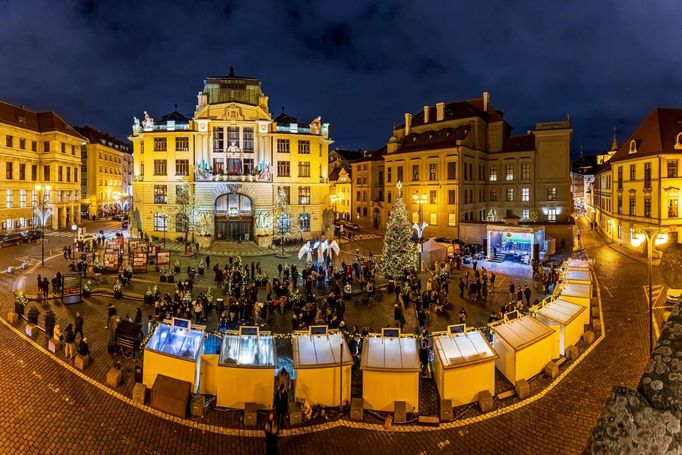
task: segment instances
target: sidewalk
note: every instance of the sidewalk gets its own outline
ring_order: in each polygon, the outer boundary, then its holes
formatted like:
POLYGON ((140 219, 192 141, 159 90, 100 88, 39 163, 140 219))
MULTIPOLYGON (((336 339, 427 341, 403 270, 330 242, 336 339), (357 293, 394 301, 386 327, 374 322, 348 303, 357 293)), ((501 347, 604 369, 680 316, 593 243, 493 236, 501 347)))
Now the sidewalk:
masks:
MULTIPOLYGON (((617 243, 605 236, 600 229, 598 229, 593 231, 603 240, 605 245, 622 254, 630 258, 646 265, 648 264, 648 258, 643 254, 617 244, 617 243)), ((660 266, 660 258, 654 257, 652 261, 652 266, 660 266)), ((577 219, 585 219, 585 221, 589 226, 589 222, 584 215, 580 215, 577 219)))

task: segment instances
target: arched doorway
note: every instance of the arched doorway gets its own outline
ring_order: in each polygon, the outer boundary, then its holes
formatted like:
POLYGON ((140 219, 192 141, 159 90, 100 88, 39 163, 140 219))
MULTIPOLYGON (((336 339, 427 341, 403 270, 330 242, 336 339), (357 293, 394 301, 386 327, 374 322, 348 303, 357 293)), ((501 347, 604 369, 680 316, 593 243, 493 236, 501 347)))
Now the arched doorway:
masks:
POLYGON ((218 197, 215 202, 215 240, 240 241, 248 241, 253 240, 253 225, 254 214, 251 199, 243 194, 233 193, 228 193, 218 197))

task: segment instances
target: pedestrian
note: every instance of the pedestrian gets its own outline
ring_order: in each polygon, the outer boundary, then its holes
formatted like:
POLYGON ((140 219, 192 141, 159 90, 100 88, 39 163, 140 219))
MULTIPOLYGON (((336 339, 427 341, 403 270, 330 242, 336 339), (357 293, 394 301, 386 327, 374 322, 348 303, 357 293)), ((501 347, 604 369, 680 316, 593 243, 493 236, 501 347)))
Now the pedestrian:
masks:
POLYGON ((466 286, 462 277, 460 277, 459 283, 460 293, 460 297, 462 298, 464 297, 463 293, 466 286))
POLYGON ((467 314, 463 307, 462 306, 458 314, 458 319, 460 324, 465 324, 467 319, 467 314))
POLYGON ((134 321, 137 324, 141 324, 142 320, 142 312, 140 308, 138 307, 136 310, 134 321))
POLYGON ((515 286, 513 282, 511 282, 509 286, 510 301, 511 300, 513 300, 515 296, 515 286))
POLYGON ((83 330, 84 320, 80 313, 76 311, 74 323, 75 324, 74 335, 74 341, 76 335, 80 334, 82 340, 84 337, 83 330))
POLYGON ((107 316, 107 326, 106 324, 105 329, 109 329, 109 320, 110 322, 112 317, 116 318, 117 312, 117 311, 115 307, 111 302, 108 307, 107 316))
POLYGON ((207 270, 210 266, 211 260, 210 255, 207 255, 205 259, 206 265, 207 270))
POLYGON ((402 311, 398 304, 394 304, 394 324, 402 329, 405 319, 402 311))
POLYGON ((284 386, 284 384, 280 384, 277 391, 275 401, 275 408, 277 416, 277 422, 279 427, 283 427, 284 417, 288 411, 289 404, 288 393, 284 386))
POLYGON ((428 331, 423 330, 420 345, 419 351, 419 355, 421 370, 421 377, 428 377, 429 355, 429 350, 428 331))
POLYGON ((50 285, 47 277, 43 277, 42 286, 43 296, 44 300, 48 298, 50 285))
POLYGON ((37 294, 40 295, 42 290, 42 278, 41 274, 38 274, 37 281, 37 294))
POLYGON ((530 301, 532 293, 532 292, 528 285, 526 284, 523 292, 526 299, 527 305, 530 306, 530 301))
POLYGON ((494 272, 491 272, 490 280, 491 290, 494 291, 496 276, 494 272))
POLYGON ((283 267, 281 263, 279 263, 278 266, 278 276, 281 280, 282 275, 283 267))
POLYGON ((65 345, 65 356, 68 360, 74 357, 75 340, 75 336, 73 332, 73 325, 69 323, 64 331, 63 336, 64 341, 65 345))
POLYGON ((268 414, 266 422, 264 426, 266 451, 266 455, 274 455, 278 454, 278 438, 279 428, 277 423, 277 419, 275 419, 275 413, 271 410, 268 414))

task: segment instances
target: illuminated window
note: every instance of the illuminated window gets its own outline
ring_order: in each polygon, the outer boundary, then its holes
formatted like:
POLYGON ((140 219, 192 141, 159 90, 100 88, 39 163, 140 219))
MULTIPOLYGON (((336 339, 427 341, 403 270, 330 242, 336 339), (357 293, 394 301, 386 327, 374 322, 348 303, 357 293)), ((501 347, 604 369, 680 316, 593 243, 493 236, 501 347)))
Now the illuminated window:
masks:
POLYGON ((21 189, 20 192, 20 207, 22 207, 22 208, 26 207, 27 201, 27 194, 25 189, 21 189))
POLYGON ((305 140, 301 140, 299 141, 298 142, 298 153, 301 154, 310 154, 310 141, 305 140))
POLYGON ((213 141, 213 152, 222 152, 225 150, 224 143, 224 129, 221 127, 213 127, 213 133, 212 131, 213 141))
POLYGON ((522 214, 521 219, 525 221, 529 221, 530 217, 530 210, 528 209, 522 209, 522 214))
POLYGON ((157 204, 166 204, 167 202, 167 185, 154 185, 154 203, 157 204))
POLYGON ((189 175, 189 160, 176 160, 176 175, 179 176, 185 176, 189 175))
POLYGON ((299 230, 302 232, 309 232, 310 230, 310 214, 308 213, 301 213, 298 220, 299 224, 299 230))
POLYGON ((13 206, 13 190, 8 189, 7 191, 6 189, 6 207, 8 208, 12 208, 13 206))
POLYGON ((242 131, 243 137, 243 151, 246 153, 252 153, 254 150, 254 131, 252 127, 244 127, 242 131))
POLYGON ((553 222, 557 221, 556 220, 556 209, 552 208, 551 208, 549 209, 548 210, 547 217, 548 221, 553 222))
POLYGON ((529 163, 522 163, 521 168, 521 179, 524 180, 530 180, 531 176, 531 164, 529 163))
POLYGON ((514 175, 513 164, 506 164, 506 169, 505 173, 506 177, 505 177, 507 181, 511 181, 514 179, 514 175))
POLYGON ((555 187, 548 187, 547 190, 547 200, 550 201, 556 201, 557 199, 557 188, 555 187))
POLYGON ((175 145, 176 151, 189 151, 189 137, 177 137, 175 140, 175 145))
POLYGON ((490 173, 489 178, 490 181, 497 181, 497 166, 495 165, 490 165, 489 172, 490 173))
POLYGON ((668 218, 677 218, 678 216, 678 199, 676 198, 672 198, 668 200, 668 218))
POLYGON ((429 203, 432 204, 437 204, 437 191, 435 190, 431 190, 430 193, 430 199, 429 203))
POLYGON ((429 180, 434 181, 436 181, 438 177, 437 174, 437 163, 430 163, 429 166, 429 180))
POLYGON ((159 213, 155 213, 154 216, 154 231, 159 232, 163 232, 167 231, 167 216, 164 214, 159 213))
POLYGON ((310 162, 308 161, 299 161, 298 166, 298 176, 301 177, 310 177, 310 162))
POLYGON ((298 189, 298 198, 299 204, 303 205, 307 205, 311 203, 311 187, 309 186, 300 186, 298 189))
POLYGON ((154 160, 154 175, 160 176, 164 176, 167 175, 167 161, 165 160, 154 160))
POLYGON ((277 175, 280 177, 289 177, 290 175, 290 162, 288 161, 277 161, 277 175))
POLYGON ((529 202, 530 200, 530 189, 526 187, 524 188, 522 188, 521 198, 522 202, 529 202))
POLYGON ((514 189, 512 188, 507 188, 506 191, 506 202, 513 202, 514 198, 514 189))

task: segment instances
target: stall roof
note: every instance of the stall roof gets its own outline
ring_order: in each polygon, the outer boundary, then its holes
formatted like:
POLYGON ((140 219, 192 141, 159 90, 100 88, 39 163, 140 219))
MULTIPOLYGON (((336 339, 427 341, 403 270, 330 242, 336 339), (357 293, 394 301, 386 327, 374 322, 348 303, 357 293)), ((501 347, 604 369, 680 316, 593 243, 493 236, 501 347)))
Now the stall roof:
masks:
POLYGON ((221 366, 235 367, 264 368, 274 368, 276 364, 275 352, 273 339, 271 336, 255 335, 224 335, 222 345, 220 359, 221 366))
POLYGON ((590 267, 590 262, 586 260, 573 259, 569 258, 566 262, 567 267, 570 269, 589 269, 590 267))
POLYGON ((422 244, 422 251, 424 252, 435 251, 444 251, 447 253, 448 248, 440 243, 431 238, 422 244))
POLYGON ((578 297, 585 298, 590 298, 590 285, 586 284, 568 283, 563 283, 561 286, 560 296, 578 297))
POLYGON ((560 298, 553 301, 538 311, 538 314, 550 320, 564 325, 568 325, 584 311, 586 311, 586 307, 570 302, 566 301, 560 298))
POLYGON ((516 351, 518 351, 553 334, 554 330, 545 324, 530 316, 525 316, 522 318, 514 320, 507 323, 498 325, 491 329, 516 351))
POLYGON ((367 337, 363 343, 363 348, 361 365, 361 369, 366 370, 377 370, 402 372, 409 371, 420 371, 420 364, 418 354, 416 338, 408 337, 390 337, 386 338, 378 337, 367 337))
POLYGON ((590 282, 590 275, 589 271, 582 269, 573 269, 569 268, 565 275, 565 279, 572 282, 577 281, 590 282))
POLYGON ((341 349, 343 349, 343 365, 353 364, 353 360, 347 345, 343 336, 338 333, 330 333, 326 335, 295 335, 292 338, 294 368, 310 368, 332 366, 338 366, 341 360, 341 349))
POLYGON ((498 356, 480 331, 470 331, 465 334, 464 333, 453 336, 445 334, 434 337, 434 348, 444 368, 452 368, 494 360, 499 357, 498 356))
POLYGON ((196 360, 203 344, 204 336, 203 331, 193 329, 189 330, 178 327, 173 327, 167 324, 161 323, 156 328, 153 335, 147 343, 145 349, 168 355, 174 357, 190 360, 196 360))

